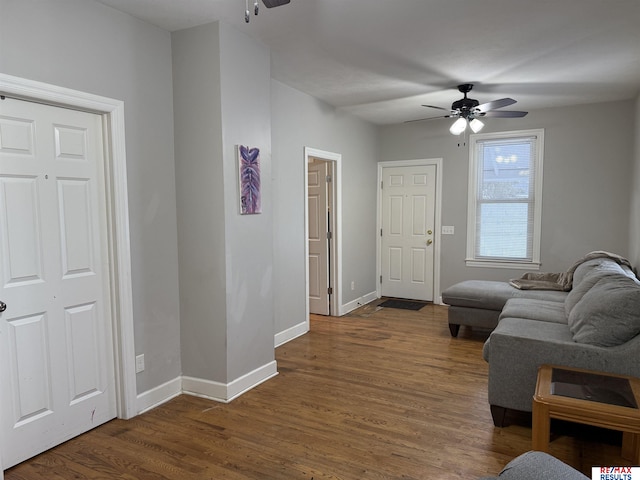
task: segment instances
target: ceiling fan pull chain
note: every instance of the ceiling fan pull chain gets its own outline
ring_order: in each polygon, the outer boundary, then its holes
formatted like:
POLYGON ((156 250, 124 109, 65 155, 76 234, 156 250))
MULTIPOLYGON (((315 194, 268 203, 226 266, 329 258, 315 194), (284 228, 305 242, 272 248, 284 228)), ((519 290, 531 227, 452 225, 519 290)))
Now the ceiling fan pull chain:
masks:
POLYGON ((249 0, 245 0, 245 22, 248 23, 250 22, 250 17, 249 4, 249 0))

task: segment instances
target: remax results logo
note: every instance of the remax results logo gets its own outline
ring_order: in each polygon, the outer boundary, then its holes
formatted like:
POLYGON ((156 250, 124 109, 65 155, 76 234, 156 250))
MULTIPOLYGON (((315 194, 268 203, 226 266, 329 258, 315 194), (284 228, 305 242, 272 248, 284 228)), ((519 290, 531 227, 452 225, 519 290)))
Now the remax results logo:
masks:
POLYGON ((640 467, 620 466, 601 466, 597 467, 592 467, 592 480, 640 480, 640 467))

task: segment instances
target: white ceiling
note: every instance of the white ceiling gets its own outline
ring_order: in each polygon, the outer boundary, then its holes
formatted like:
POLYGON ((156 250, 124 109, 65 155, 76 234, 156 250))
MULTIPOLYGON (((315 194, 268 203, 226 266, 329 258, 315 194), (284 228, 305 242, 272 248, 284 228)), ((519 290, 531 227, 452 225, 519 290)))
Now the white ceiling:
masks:
POLYGON ((247 24, 244 20, 245 0, 99 0, 105 4, 171 31, 219 20, 229 23, 270 47, 272 54, 272 78, 376 124, 390 124, 443 114, 437 110, 420 107, 423 103, 447 107, 462 96, 455 87, 460 83, 475 83, 471 96, 482 103, 504 97, 513 97, 519 103, 506 109, 524 110, 635 98, 640 92, 640 0, 291 0, 290 4, 267 10, 261 2, 260 14, 247 24))

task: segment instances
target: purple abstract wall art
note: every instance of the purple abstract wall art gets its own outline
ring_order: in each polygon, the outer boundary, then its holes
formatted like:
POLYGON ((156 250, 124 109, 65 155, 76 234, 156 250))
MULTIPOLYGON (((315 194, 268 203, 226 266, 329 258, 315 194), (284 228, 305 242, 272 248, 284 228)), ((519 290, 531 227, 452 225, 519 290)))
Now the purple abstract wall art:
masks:
POLYGON ((239 144, 238 149, 239 175, 240 203, 240 214, 257 214, 261 213, 261 194, 260 171, 260 152, 258 148, 251 148, 239 144))

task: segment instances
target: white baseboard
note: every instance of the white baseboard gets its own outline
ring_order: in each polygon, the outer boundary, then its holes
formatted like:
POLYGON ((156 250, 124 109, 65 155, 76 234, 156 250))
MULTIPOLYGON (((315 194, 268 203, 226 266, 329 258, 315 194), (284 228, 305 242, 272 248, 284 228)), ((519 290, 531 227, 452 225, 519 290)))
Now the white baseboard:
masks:
POLYGON ((207 398, 224 403, 228 403, 244 393, 278 374, 276 361, 273 361, 227 384, 208 380, 185 376, 182 377, 182 393, 207 398))
POLYGON ((182 376, 182 393, 196 396, 203 397, 224 403, 228 403, 227 396, 227 385, 222 383, 209 380, 186 376, 182 376))
POLYGON ((136 410, 137 414, 143 413, 164 403, 181 394, 182 392, 182 377, 176 377, 176 378, 143 393, 138 395, 136 401, 136 410))
POLYGON ((363 296, 346 304, 342 305, 339 309, 339 316, 345 315, 358 308, 379 298, 377 295, 377 292, 374 291, 363 296))
POLYGON ((307 322, 302 322, 281 332, 277 333, 274 337, 274 343, 275 347, 280 346, 296 338, 305 334, 309 331, 309 326, 307 322))
POLYGON ((275 360, 227 384, 186 376, 178 377, 150 390, 137 395, 136 412, 140 414, 152 409, 172 399, 181 394, 186 394, 208 398, 223 403, 227 403, 260 384, 277 375, 277 364, 275 360))
POLYGON ((278 374, 276 361, 275 360, 233 381, 228 385, 227 396, 228 401, 230 401, 278 374))

